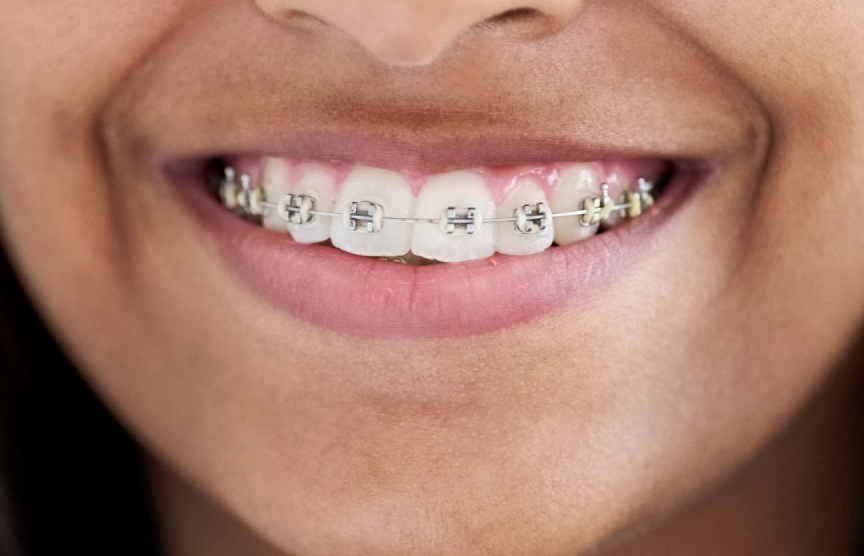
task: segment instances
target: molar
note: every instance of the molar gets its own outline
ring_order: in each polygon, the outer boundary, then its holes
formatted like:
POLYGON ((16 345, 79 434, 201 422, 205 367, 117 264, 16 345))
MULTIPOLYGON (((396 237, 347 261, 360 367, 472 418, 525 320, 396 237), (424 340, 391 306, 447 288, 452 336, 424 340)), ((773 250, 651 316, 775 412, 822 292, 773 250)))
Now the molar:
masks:
POLYGON ((545 195, 536 178, 531 176, 519 178, 514 190, 509 197, 498 209, 497 213, 498 217, 513 217, 517 208, 528 205, 533 209, 542 204, 546 209, 545 229, 540 230, 538 224, 533 233, 524 233, 518 230, 513 222, 503 222, 497 223, 498 230, 497 235, 496 252, 512 255, 527 255, 541 252, 550 247, 554 239, 555 227, 545 195))
POLYGON ((440 221, 450 207, 455 207, 460 217, 469 215, 463 213, 472 207, 480 218, 480 227, 472 233, 466 233, 467 226, 458 225, 452 234, 445 233, 445 226, 425 223, 415 224, 411 244, 411 251, 417 256, 443 262, 458 262, 491 257, 495 253, 497 230, 496 225, 482 222, 495 216, 495 204, 484 179, 476 173, 469 171, 457 171, 431 177, 421 190, 415 202, 414 218, 440 221))
MULTIPOLYGON (((561 171, 557 189, 550 199, 549 204, 553 213, 569 212, 581 209, 581 203, 586 197, 593 196, 599 197, 602 190, 597 166, 592 164, 572 164, 561 171)), ((555 223, 554 234, 555 243, 561 246, 571 244, 596 234, 600 225, 584 226, 580 223, 581 218, 577 217, 559 218, 555 223)))
MULTIPOLYGON (((382 207, 384 216, 404 217, 414 213, 414 197, 408 181, 399 173, 371 167, 356 167, 346 178, 334 206, 334 212, 345 213, 353 202, 368 202, 382 207)), ((348 228, 343 218, 332 218, 330 237, 333 246, 357 255, 384 257, 392 257, 406 255, 411 248, 411 225, 406 223, 387 221, 378 232, 371 233, 365 232, 362 226, 355 231, 348 228)))

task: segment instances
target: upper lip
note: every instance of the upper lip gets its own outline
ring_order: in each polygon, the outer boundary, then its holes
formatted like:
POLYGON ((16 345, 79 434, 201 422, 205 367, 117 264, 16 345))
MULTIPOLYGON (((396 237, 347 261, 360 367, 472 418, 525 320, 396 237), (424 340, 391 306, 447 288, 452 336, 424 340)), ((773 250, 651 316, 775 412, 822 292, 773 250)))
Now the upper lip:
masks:
POLYGON ((625 145, 575 140, 571 137, 553 138, 522 133, 517 136, 496 131, 478 130, 469 135, 464 133, 422 137, 389 135, 383 137, 347 127, 329 130, 320 130, 309 133, 288 131, 261 136, 252 141, 234 139, 229 135, 212 144, 198 144, 193 148, 163 159, 167 167, 192 160, 205 160, 242 155, 276 156, 285 158, 335 161, 347 164, 379 167, 417 175, 430 175, 466 168, 489 167, 556 162, 585 162, 606 160, 659 159, 685 163, 703 164, 719 162, 728 154, 722 145, 713 145, 691 141, 686 145, 653 145, 644 139, 640 145, 625 145))
MULTIPOLYGON (((186 46, 149 59, 143 79, 129 79, 136 88, 119 92, 102 121, 107 142, 129 158, 152 169, 187 160, 242 155, 259 155, 332 160, 422 174, 482 166, 640 158, 716 161, 755 152, 765 135, 761 110, 750 96, 731 87, 707 64, 693 61, 671 66, 637 50, 622 55, 602 41, 567 61, 568 75, 557 74, 568 50, 550 54, 548 45, 525 46, 517 60, 499 56, 492 64, 482 49, 467 49, 438 66, 410 70, 377 66, 349 51, 337 58, 330 51, 322 63, 323 50, 314 43, 299 45, 291 35, 256 19, 248 23, 256 32, 245 35, 237 50, 200 50, 213 42, 189 32, 186 46), (548 67, 541 80, 532 66, 548 67), (205 94, 201 91, 225 91, 228 86, 230 94, 205 94)), ((207 30, 219 36, 220 26, 207 30)))
MULTIPOLYGON (((300 119, 291 119, 274 105, 271 118, 254 111, 242 118, 232 117, 218 123, 185 111, 177 117, 153 118, 161 126, 152 139, 137 143, 149 146, 149 164, 166 165, 189 160, 248 155, 274 156, 298 159, 332 160, 344 163, 378 167, 416 174, 434 174, 457 169, 548 162, 580 162, 642 158, 678 161, 710 161, 718 164, 750 148, 759 134, 754 132, 748 119, 730 118, 728 113, 707 108, 700 114, 670 112, 666 120, 637 119, 613 126, 599 119, 573 123, 572 115, 557 122, 551 117, 535 118, 522 114, 498 121, 489 113, 474 118, 440 104, 432 110, 436 118, 407 116, 398 110, 391 114, 377 111, 371 119, 346 119, 343 115, 315 112, 300 119)), ((356 104, 357 114, 369 114, 370 108, 356 104)))

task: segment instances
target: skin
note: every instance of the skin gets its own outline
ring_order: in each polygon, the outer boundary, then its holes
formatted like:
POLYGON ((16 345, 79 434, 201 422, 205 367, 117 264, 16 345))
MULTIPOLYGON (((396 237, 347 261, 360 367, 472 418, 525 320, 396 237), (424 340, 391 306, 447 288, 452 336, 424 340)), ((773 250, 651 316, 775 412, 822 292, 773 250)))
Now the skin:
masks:
POLYGON ((143 445, 167 554, 418 555, 496 554, 579 555, 853 554, 860 497, 860 340, 864 308, 864 223, 864 5, 858 0, 773 2, 686 0, 573 1, 443 0, 264 1, 160 0, 37 2, 10 0, 0 20, 0 211, 3 241, 31 296, 92 387, 143 445), (198 223, 153 169, 153 161, 225 137, 238 143, 287 126, 298 135, 321 129, 407 139, 403 164, 422 167, 421 146, 454 136, 489 137, 505 128, 529 128, 541 136, 633 146, 662 143, 677 152, 716 155, 721 168, 645 247, 645 252, 606 285, 534 323, 476 337, 382 340, 331 333, 267 306, 231 275, 198 223))

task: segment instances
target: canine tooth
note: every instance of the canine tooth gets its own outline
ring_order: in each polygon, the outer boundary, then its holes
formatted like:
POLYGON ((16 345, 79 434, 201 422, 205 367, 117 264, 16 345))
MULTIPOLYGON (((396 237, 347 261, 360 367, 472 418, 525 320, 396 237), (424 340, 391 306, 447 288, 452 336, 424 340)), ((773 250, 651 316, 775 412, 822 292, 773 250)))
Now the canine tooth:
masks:
POLYGON ((380 220, 381 216, 409 217, 414 211, 414 197, 408 181, 399 173, 371 167, 357 167, 348 175, 336 200, 334 208, 335 212, 343 213, 345 217, 332 219, 330 234, 331 241, 334 246, 348 252, 359 255, 382 257, 395 257, 407 254, 411 247, 411 225, 406 223, 380 220), (352 230, 348 225, 351 220, 351 207, 355 202, 358 214, 368 214, 373 219, 368 222, 374 230, 376 222, 381 228, 377 231, 369 231, 365 221, 359 223, 355 218, 356 230, 352 230))
MULTIPOLYGON (((262 182, 262 186, 266 199, 274 203, 284 198, 289 192, 289 186, 287 166, 287 162, 279 159, 269 158, 266 162, 262 182)), ((287 222, 273 209, 268 209, 265 213, 262 222, 264 227, 267 229, 284 233, 288 233, 287 222)))
POLYGON ((533 212, 537 212, 538 207, 545 208, 545 229, 540 229, 539 222, 529 222, 528 226, 533 228, 531 232, 525 233, 521 232, 513 222, 503 222, 497 223, 498 230, 496 248, 496 252, 512 255, 528 255, 543 251, 551 246, 554 239, 554 225, 545 195, 536 178, 525 177, 519 179, 514 190, 510 196, 497 210, 497 217, 513 217, 516 210, 528 205, 533 212))
POLYGON ((497 226, 482 222, 494 217, 495 206, 484 179, 476 173, 468 171, 457 171, 432 177, 421 190, 415 202, 414 218, 439 221, 444 227, 423 223, 414 225, 411 247, 411 251, 418 256, 443 262, 458 262, 484 258, 494 255, 496 243, 497 226), (462 224, 455 226, 451 235, 445 229, 448 208, 456 208, 456 216, 462 224), (478 229, 470 230, 472 224, 479 224, 478 229), (474 209, 476 216, 469 214, 469 209, 474 209))
POLYGON ((283 197, 277 204, 276 211, 280 218, 287 223, 304 224, 311 222, 316 216, 314 213, 316 211, 315 200, 311 196, 291 194, 289 193, 283 197))
MULTIPOLYGON (((308 196, 314 199, 316 211, 322 211, 329 212, 333 211, 335 200, 335 180, 332 175, 320 169, 313 168, 306 171, 294 187, 289 186, 289 190, 295 194, 308 196)), ((304 224, 289 222, 287 227, 294 240, 299 243, 318 243, 330 239, 330 232, 333 218, 323 216, 314 216, 309 222, 304 224)))
MULTIPOLYGON (((591 196, 600 197, 602 193, 598 173, 596 167, 590 164, 574 164, 563 169, 560 174, 558 188, 548 201, 553 213, 571 212, 581 209, 584 198, 591 196)), ((580 216, 556 218, 554 229, 554 239, 557 245, 567 245, 597 234, 599 225, 585 226, 580 224, 580 216)))

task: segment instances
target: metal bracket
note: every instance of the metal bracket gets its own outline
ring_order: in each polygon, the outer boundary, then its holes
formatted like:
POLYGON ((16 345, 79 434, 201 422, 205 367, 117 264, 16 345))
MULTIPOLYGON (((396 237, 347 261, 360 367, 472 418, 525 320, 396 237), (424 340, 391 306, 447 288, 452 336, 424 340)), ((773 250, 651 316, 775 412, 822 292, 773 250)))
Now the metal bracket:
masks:
POLYGON ((382 206, 375 203, 364 201, 357 202, 352 202, 343 214, 343 222, 349 230, 361 233, 376 233, 382 230, 384 211, 382 206))
POLYGON ((516 230, 524 234, 528 234, 537 233, 546 229, 548 224, 548 210, 545 203, 538 203, 534 206, 527 204, 517 208, 514 212, 516 230))
POLYGON ((454 207, 448 207, 442 215, 439 224, 442 231, 448 235, 472 235, 478 232, 482 225, 482 216, 475 207, 460 208, 454 207))
POLYGON ((312 213, 315 209, 315 200, 312 196, 288 194, 280 200, 277 206, 277 214, 286 222, 303 225, 314 221, 315 217, 312 213))

